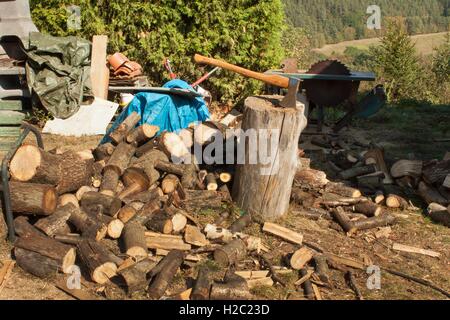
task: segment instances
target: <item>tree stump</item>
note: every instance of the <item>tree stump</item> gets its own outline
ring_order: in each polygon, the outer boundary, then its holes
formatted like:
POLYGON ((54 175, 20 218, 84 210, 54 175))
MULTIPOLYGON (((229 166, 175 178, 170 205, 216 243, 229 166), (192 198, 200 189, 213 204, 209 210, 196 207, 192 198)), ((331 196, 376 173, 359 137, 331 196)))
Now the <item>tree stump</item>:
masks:
POLYGON ((242 125, 243 134, 250 132, 246 131, 252 129, 256 131, 256 139, 241 137, 238 149, 238 159, 239 157, 239 149, 245 146, 245 164, 238 163, 233 188, 233 198, 240 207, 251 214, 259 215, 266 220, 273 220, 287 213, 292 186, 298 162, 297 155, 299 137, 307 122, 304 115, 305 103, 297 102, 296 108, 284 108, 278 107, 278 103, 282 100, 282 96, 261 96, 247 98, 245 102, 245 108, 242 125), (256 164, 250 164, 251 157, 255 158, 255 154, 251 154, 252 144, 257 153, 256 158, 256 164), (268 146, 264 151, 260 144, 266 142, 268 146), (267 137, 274 135, 279 139, 271 139, 267 137), (279 130, 279 134, 274 130, 279 130))

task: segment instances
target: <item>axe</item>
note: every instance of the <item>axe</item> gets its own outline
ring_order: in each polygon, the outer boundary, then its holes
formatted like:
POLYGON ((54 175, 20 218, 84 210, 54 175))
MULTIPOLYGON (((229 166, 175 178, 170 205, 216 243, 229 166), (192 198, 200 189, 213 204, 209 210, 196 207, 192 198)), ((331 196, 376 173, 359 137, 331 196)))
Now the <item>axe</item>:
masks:
POLYGON ((195 62, 201 64, 206 64, 217 67, 237 73, 246 77, 255 79, 263 82, 268 84, 288 89, 288 91, 286 95, 280 103, 280 107, 291 108, 295 108, 297 100, 297 94, 299 87, 300 81, 297 79, 290 78, 277 75, 268 75, 261 73, 256 72, 231 64, 221 60, 205 57, 195 53, 194 60, 195 62))

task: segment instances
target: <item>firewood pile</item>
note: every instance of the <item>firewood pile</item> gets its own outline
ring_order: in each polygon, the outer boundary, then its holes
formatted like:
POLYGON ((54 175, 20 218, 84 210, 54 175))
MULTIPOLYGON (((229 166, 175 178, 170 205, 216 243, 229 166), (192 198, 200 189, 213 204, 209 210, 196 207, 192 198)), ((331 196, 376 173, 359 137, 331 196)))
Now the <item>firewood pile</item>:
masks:
POLYGON ((322 171, 309 169, 309 159, 304 159, 304 169, 297 172, 296 184, 297 188, 293 192, 293 200, 301 204, 315 208, 328 209, 340 206, 347 210, 351 217, 356 213, 361 213, 372 218, 376 216, 384 216, 385 209, 418 209, 404 195, 412 194, 420 198, 429 205, 426 213, 432 220, 450 227, 450 160, 447 154, 442 161, 436 160, 427 161, 417 160, 400 160, 393 162, 390 167, 386 164, 384 150, 380 147, 373 143, 353 137, 344 137, 336 135, 313 136, 309 141, 309 145, 320 146, 322 157, 318 162, 324 163, 324 168, 334 182, 329 182, 326 174, 322 171))
MULTIPOLYGON (((350 283, 358 290, 346 265, 363 270, 364 264, 325 252, 321 248, 304 241, 302 234, 276 223, 262 221, 259 217, 245 213, 235 218, 229 208, 233 206, 230 193, 233 179, 233 169, 225 166, 207 166, 200 168, 195 164, 176 164, 171 159, 189 157, 184 140, 188 135, 168 133, 155 137, 160 128, 148 125, 135 126, 141 118, 133 112, 110 136, 111 141, 92 151, 70 152, 61 153, 58 149, 48 152, 31 145, 21 145, 10 164, 11 205, 16 217, 14 223, 18 238, 14 244, 14 255, 18 266, 29 273, 42 278, 53 278, 59 273, 73 274, 74 266, 78 266, 86 280, 100 287, 115 282, 129 295, 140 292, 152 299, 166 298, 169 288, 180 268, 192 268, 199 266, 194 283, 188 290, 170 297, 176 299, 252 299, 251 289, 258 286, 286 285, 280 274, 298 272, 300 277, 296 284, 304 289, 306 298, 321 299, 318 285, 329 284, 328 267, 346 271, 350 283), (275 265, 269 257, 271 237, 293 244, 296 248, 289 256, 284 267, 275 265), (198 211, 204 208, 221 213, 212 223, 200 223, 198 211), (212 260, 227 272, 219 278, 213 277, 205 261, 212 260), (266 237, 252 236, 245 232, 256 224, 266 237), (257 263, 257 271, 242 262, 250 258, 257 263)), ((292 191, 291 202, 306 218, 334 220, 336 225, 350 237, 366 230, 395 224, 396 218, 391 213, 391 208, 407 209, 412 205, 400 195, 383 193, 382 183, 394 179, 397 184, 408 181, 420 190, 445 183, 442 178, 448 168, 447 161, 425 163, 405 162, 396 164, 388 172, 381 148, 372 148, 362 155, 354 150, 334 152, 344 148, 331 146, 327 162, 331 164, 341 182, 331 182, 323 171, 311 169, 307 158, 301 153, 292 191)), ((86 296, 80 289, 71 289, 63 285, 56 286, 80 299, 86 296)), ((449 202, 440 202, 430 198, 434 211, 442 213, 449 202)))

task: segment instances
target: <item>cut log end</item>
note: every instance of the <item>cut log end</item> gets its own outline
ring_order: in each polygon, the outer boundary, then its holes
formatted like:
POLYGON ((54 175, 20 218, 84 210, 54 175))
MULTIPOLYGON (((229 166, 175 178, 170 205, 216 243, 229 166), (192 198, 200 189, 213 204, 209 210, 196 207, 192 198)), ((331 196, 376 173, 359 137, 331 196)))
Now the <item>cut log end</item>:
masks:
POLYGON ((111 278, 115 276, 117 271, 117 267, 114 263, 110 262, 106 262, 100 266, 95 269, 92 274, 92 278, 96 283, 101 284, 105 284, 111 278))
POLYGON ((40 166, 42 159, 41 153, 38 147, 31 145, 22 145, 17 151, 12 159, 10 163, 10 169, 11 177, 16 180, 24 182, 29 181, 35 176, 37 168, 40 166))
POLYGON ((67 254, 63 257, 62 264, 62 271, 65 273, 69 273, 71 269, 71 266, 75 265, 76 256, 76 252, 75 248, 72 248, 68 250, 67 254))

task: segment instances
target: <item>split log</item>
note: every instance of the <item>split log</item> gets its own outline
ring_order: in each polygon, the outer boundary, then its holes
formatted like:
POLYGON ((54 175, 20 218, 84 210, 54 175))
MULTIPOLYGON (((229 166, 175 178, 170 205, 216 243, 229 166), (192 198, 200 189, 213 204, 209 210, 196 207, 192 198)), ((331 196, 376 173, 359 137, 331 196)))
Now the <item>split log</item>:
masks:
POLYGON ((163 179, 161 183, 161 188, 165 195, 173 192, 175 191, 177 186, 180 182, 179 178, 176 175, 172 174, 167 174, 163 179))
POLYGON ((252 223, 252 217, 249 213, 242 215, 240 218, 233 222, 229 229, 232 233, 240 232, 243 230, 252 223))
POLYGON ((191 245, 185 243, 181 237, 175 236, 171 236, 159 234, 155 234, 149 235, 147 232, 145 235, 147 248, 153 249, 176 250, 186 251, 191 250, 191 245))
POLYGON ((107 227, 106 225, 95 220, 88 215, 84 213, 78 208, 71 204, 68 204, 66 210, 70 212, 70 216, 68 220, 84 237, 88 238, 92 238, 98 241, 102 239, 106 236, 107 231, 107 227))
POLYGON ((58 203, 57 207, 61 207, 67 205, 65 204, 71 203, 76 206, 79 207, 79 203, 78 200, 75 195, 70 193, 68 193, 61 195, 58 199, 58 203))
POLYGON ((353 211, 356 212, 362 213, 368 217, 370 217, 379 216, 382 212, 382 208, 370 201, 365 201, 354 205, 353 207, 353 211))
POLYGON ((298 250, 294 252, 290 259, 290 263, 291 267, 295 270, 299 270, 305 267, 305 266, 313 257, 313 252, 307 248, 303 247, 298 250))
POLYGON ((160 270, 151 283, 148 289, 148 293, 150 297, 154 299, 158 299, 162 297, 176 274, 184 259, 184 252, 177 250, 172 250, 168 255, 161 260, 160 264, 165 266, 160 270))
POLYGON ((129 205, 126 205, 119 210, 117 216, 123 223, 126 223, 136 215, 137 211, 131 204, 127 204, 129 205))
POLYGON ((424 167, 422 176, 425 181, 426 182, 431 185, 431 184, 442 185, 445 179, 450 173, 450 160, 444 160, 446 161, 441 161, 436 164, 432 166, 424 167))
POLYGON ((394 224, 396 222, 396 218, 394 216, 385 214, 387 215, 382 215, 375 217, 353 221, 353 225, 356 230, 362 230, 371 229, 379 227, 382 227, 394 224))
POLYGON ((345 212, 341 207, 338 207, 333 210, 332 211, 333 216, 335 219, 348 235, 350 235, 356 232, 357 230, 354 225, 354 224, 348 217, 345 212))
POLYGON ((70 246, 61 243, 40 233, 39 231, 28 223, 27 219, 15 219, 14 223, 16 228, 16 232, 21 236, 15 241, 14 246, 20 248, 37 253, 53 260, 57 263, 58 267, 62 272, 67 273, 72 265, 74 265, 76 256, 75 249, 70 246))
POLYGON ((190 296, 192 300, 209 300, 210 291, 211 287, 210 270, 206 267, 201 267, 198 272, 197 278, 192 291, 191 296, 190 296))
POLYGON ((145 225, 148 229, 156 232, 160 232, 164 234, 169 234, 172 232, 173 228, 172 220, 170 216, 167 212, 163 210, 159 210, 153 214, 145 224, 145 225))
POLYGON ((404 176, 406 176, 421 177, 422 173, 423 163, 423 161, 419 160, 399 160, 392 166, 390 171, 393 178, 400 178, 404 176))
POLYGON ((186 160, 190 155, 189 150, 182 140, 179 135, 173 132, 163 132, 159 138, 159 142, 160 146, 167 156, 171 158, 173 162, 178 162, 182 160, 186 160))
POLYGON ((431 203, 428 207, 427 209, 427 213, 430 218, 434 221, 442 224, 448 227, 450 227, 450 206, 447 208, 439 204, 435 203, 431 203))
POLYGON ((103 213, 113 217, 117 214, 122 205, 122 201, 118 198, 111 196, 106 195, 98 192, 86 192, 83 196, 81 200, 81 207, 87 212, 94 212, 94 213, 98 212, 99 205, 101 208, 103 213))
POLYGON ((205 246, 209 244, 209 242, 206 238, 206 237, 200 230, 200 229, 194 226, 190 225, 186 225, 185 233, 184 234, 184 238, 185 242, 200 247, 205 246))
POLYGON ((294 185, 302 188, 319 189, 325 186, 329 181, 327 178, 326 174, 322 171, 311 169, 301 169, 296 171, 294 179, 294 185))
POLYGON ((419 195, 423 198, 423 200, 429 204, 432 203, 437 203, 443 205, 448 205, 449 201, 445 198, 435 189, 424 182, 423 181, 419 183, 418 190, 419 195))
POLYGON ((16 182, 10 181, 9 185, 10 187, 10 191, 11 207, 13 212, 18 212, 27 214, 48 215, 52 214, 55 210, 57 205, 57 195, 56 190, 53 186, 44 184, 28 183, 16 182))
POLYGON ((394 243, 392 247, 393 250, 411 253, 415 253, 429 256, 437 258, 438 258, 442 255, 438 252, 437 252, 430 250, 423 249, 397 243, 394 243))
POLYGON ((368 151, 364 154, 365 163, 366 165, 373 164, 375 165, 377 170, 382 172, 384 175, 383 183, 386 184, 392 184, 393 180, 386 165, 384 158, 384 150, 381 148, 376 148, 368 151))
POLYGON ((135 222, 130 222, 124 228, 122 237, 125 249, 126 249, 126 254, 130 256, 135 258, 140 257, 144 257, 148 255, 146 239, 145 234, 145 230, 143 226, 135 222))
POLYGON ((136 194, 142 192, 146 190, 150 187, 150 181, 148 177, 143 170, 136 168, 129 168, 124 171, 122 176, 122 180, 125 186, 125 188, 118 196, 119 199, 123 199, 131 195, 136 194))
POLYGON ((361 192, 358 190, 347 186, 341 183, 328 182, 325 187, 325 191, 328 192, 340 195, 344 197, 358 198, 361 197, 361 192))
MULTIPOLYGON (((245 149, 246 159, 251 150, 250 145, 258 142, 250 140, 265 140, 271 148, 269 163, 245 164, 238 164, 233 187, 233 198, 239 207, 251 214, 257 214, 268 220, 275 219, 284 215, 288 212, 292 185, 297 168, 297 142, 301 132, 307 124, 303 113, 305 105, 299 102, 294 108, 280 108, 274 107, 283 98, 278 96, 264 96, 262 97, 248 97, 244 103, 245 110, 241 127, 244 133, 251 129, 256 130, 256 139, 242 137, 240 144, 245 149), (276 130, 280 133, 276 143, 269 143, 267 131, 276 130)), ((272 140, 275 136, 273 131, 270 136, 272 140)))
POLYGON ((153 216, 155 212, 158 212, 161 208, 161 199, 157 198, 145 204, 134 216, 129 222, 133 221, 143 225, 153 216))
POLYGON ((14 248, 14 255, 18 266, 28 273, 29 273, 40 278, 48 278, 52 277, 56 275, 60 269, 60 265, 57 261, 33 251, 26 250, 18 247, 14 248))
POLYGON ((209 224, 207 224, 204 229, 206 233, 206 238, 214 240, 219 241, 222 243, 229 243, 234 237, 233 233, 227 229, 219 227, 209 224))
POLYGON ((154 137, 157 133, 161 129, 157 126, 146 124, 144 124, 132 130, 126 137, 126 141, 129 143, 135 143, 139 144, 147 141, 154 137))
POLYGON ((207 190, 212 190, 214 191, 218 189, 218 186, 216 178, 214 174, 215 173, 208 173, 206 177, 206 186, 207 190))
POLYGON ((247 282, 245 279, 237 275, 231 270, 229 270, 226 275, 224 279, 224 283, 218 283, 216 282, 212 284, 210 294, 210 300, 241 300, 250 299, 251 296, 247 282))
POLYGON ((33 225, 38 229, 45 233, 47 236, 52 237, 56 234, 60 234, 67 230, 68 225, 67 224, 69 217, 70 219, 71 212, 70 210, 71 204, 67 204, 69 205, 62 206, 56 209, 56 211, 51 215, 45 218, 40 219, 33 225))
POLYGON ((93 152, 94 156, 97 161, 102 160, 108 160, 114 151, 115 146, 111 143, 106 143, 98 146, 93 152))
POLYGON ((263 226, 263 231, 271 234, 281 238, 282 239, 295 244, 301 245, 303 240, 303 235, 299 233, 293 231, 289 229, 273 223, 267 222, 265 222, 263 226))
POLYGON ((65 234, 56 234, 54 237, 54 239, 62 243, 68 244, 71 245, 77 245, 82 239, 82 237, 78 234, 74 234, 69 233, 65 234))
POLYGON ((141 117, 137 112, 133 112, 109 135, 109 136, 114 143, 119 144, 123 141, 129 132, 134 128, 136 124, 140 121, 141 117))
POLYGON ((173 231, 174 233, 178 233, 180 232, 186 227, 187 223, 187 219, 185 215, 181 213, 177 213, 173 215, 171 220, 172 220, 173 231))
POLYGON ((85 239, 79 242, 77 247, 79 256, 84 265, 88 269, 91 279, 95 282, 101 284, 105 284, 109 279, 116 275, 117 269, 117 265, 112 261, 111 254, 108 250, 98 243, 89 239, 85 239))
POLYGON ((376 169, 374 165, 367 165, 369 166, 355 167, 346 170, 339 173, 339 177, 344 180, 348 180, 359 176, 370 174, 376 172, 376 169))
POLYGON ((247 253, 246 246, 244 242, 240 239, 235 239, 230 242, 222 247, 218 248, 214 251, 214 258, 217 263, 223 266, 233 265, 244 259, 247 253))
POLYGON ((386 199, 386 205, 390 208, 394 208, 407 209, 409 206, 408 202, 403 198, 397 195, 393 194, 389 194, 386 199))

